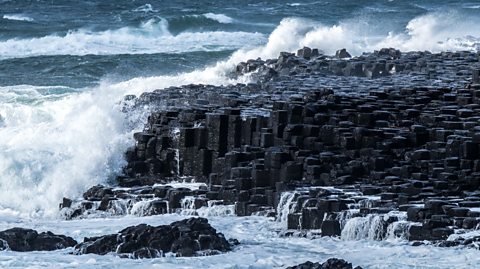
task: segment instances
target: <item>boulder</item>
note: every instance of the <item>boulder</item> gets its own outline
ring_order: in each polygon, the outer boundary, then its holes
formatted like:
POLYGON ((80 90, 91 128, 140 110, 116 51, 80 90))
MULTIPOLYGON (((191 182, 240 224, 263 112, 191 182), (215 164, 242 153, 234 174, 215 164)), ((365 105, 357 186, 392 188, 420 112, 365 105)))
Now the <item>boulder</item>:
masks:
POLYGON ((312 49, 308 47, 303 47, 303 48, 298 50, 297 52, 297 56, 300 57, 307 59, 309 59, 312 55, 312 49))
POLYGON ((345 48, 342 49, 338 50, 337 49, 335 56, 336 57, 340 59, 349 58, 351 58, 352 57, 350 53, 349 54, 345 48))
MULTIPOLYGON (((351 269, 353 268, 352 264, 342 259, 332 258, 331 258, 322 264, 318 262, 314 263, 309 261, 295 266, 287 267, 287 269, 351 269)), ((358 266, 354 268, 357 269, 362 269, 362 268, 358 266)))
POLYGON ((57 235, 50 232, 45 232, 39 233, 35 230, 22 228, 13 228, 0 232, 0 249, 3 250, 8 249, 14 251, 26 252, 27 251, 49 251, 71 247, 75 246, 78 243, 72 238, 67 236, 61 235, 57 235))
POLYGON ((115 234, 89 238, 85 238, 83 242, 75 246, 75 254, 88 254, 90 253, 102 255, 109 253, 115 252, 122 257, 139 258, 151 258, 160 257, 166 253, 174 253, 178 256, 187 257, 199 255, 211 255, 229 251, 231 250, 231 245, 221 233, 217 233, 215 229, 209 224, 207 219, 203 218, 191 218, 171 223, 170 225, 152 226, 144 224, 129 227, 115 234))

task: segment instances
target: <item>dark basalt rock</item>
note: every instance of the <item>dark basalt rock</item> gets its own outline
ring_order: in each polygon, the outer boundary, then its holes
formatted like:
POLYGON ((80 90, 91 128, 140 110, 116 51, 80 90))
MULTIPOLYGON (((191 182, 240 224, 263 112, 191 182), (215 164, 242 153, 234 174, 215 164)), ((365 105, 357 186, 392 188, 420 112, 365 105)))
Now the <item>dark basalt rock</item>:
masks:
MULTIPOLYGON (((480 69, 475 69, 474 71, 473 69, 472 83, 476 84, 480 84, 480 69)), ((0 118, 1 120, 1 115, 0 118)))
POLYGON ((50 232, 45 232, 39 233, 35 230, 20 228, 13 228, 0 232, 0 250, 8 249, 8 250, 24 252, 29 251, 49 251, 71 247, 75 246, 77 243, 73 238, 62 235, 57 235, 50 232))
MULTIPOLYGON (((304 263, 295 266, 289 267, 286 268, 289 269, 353 269, 352 264, 345 261, 346 260, 334 258, 331 258, 322 264, 321 264, 317 262, 315 263, 308 261, 304 263)), ((359 265, 354 269, 362 269, 359 265)))
POLYGON ((342 59, 347 58, 351 58, 352 56, 348 53, 346 49, 342 49, 337 51, 335 56, 338 58, 342 59))
MULTIPOLYGON (((287 217, 289 228, 298 230, 317 229, 325 236, 339 236, 346 223, 345 214, 349 208, 359 208, 354 217, 384 216, 378 225, 377 241, 385 238, 388 225, 399 220, 386 214, 392 211, 406 212, 407 220, 415 224, 394 233, 410 240, 429 240, 436 244, 442 242, 458 229, 474 229, 478 226, 480 193, 480 129, 478 125, 480 109, 480 87, 477 83, 480 64, 477 52, 402 52, 389 48, 349 58, 345 51, 339 51, 337 57, 324 55, 317 50, 305 47, 294 53, 281 53, 277 59, 251 59, 238 65, 231 76, 252 75, 254 83, 223 86, 187 85, 148 92, 134 98, 129 95, 127 111, 148 107, 152 109, 144 129, 134 135, 135 143, 125 154, 128 163, 117 182, 121 189, 96 186, 86 192, 83 201, 62 201, 62 210, 68 213, 67 218, 81 217, 95 210, 104 213, 126 214, 139 201, 148 202, 146 215, 174 212, 186 204, 181 202, 188 198, 195 209, 213 204, 235 205, 236 215, 243 216, 260 212, 267 215, 275 211, 283 192, 303 189, 294 198, 287 217), (167 188, 155 184, 181 180, 186 177, 205 183, 205 188, 197 191, 167 188), (325 186, 334 186, 336 190, 318 191, 325 186), (118 204, 123 204, 126 210, 116 211, 118 204), (375 196, 375 200, 364 196, 375 196)), ((139 255, 154 255, 154 250, 141 249, 139 255)), ((471 244, 472 240, 464 239, 461 244, 471 244)))
POLYGON ((192 218, 174 222, 169 225, 164 225, 155 227, 144 224, 129 227, 116 234, 107 235, 98 237, 85 238, 83 242, 75 246, 75 250, 76 254, 87 254, 91 253, 95 254, 104 255, 108 253, 115 252, 123 257, 138 258, 151 258, 160 257, 166 253, 174 253, 178 256, 187 257, 198 255, 212 255, 226 252, 231 250, 231 245, 221 233, 217 233, 215 229, 209 224, 207 219, 201 218, 192 218))

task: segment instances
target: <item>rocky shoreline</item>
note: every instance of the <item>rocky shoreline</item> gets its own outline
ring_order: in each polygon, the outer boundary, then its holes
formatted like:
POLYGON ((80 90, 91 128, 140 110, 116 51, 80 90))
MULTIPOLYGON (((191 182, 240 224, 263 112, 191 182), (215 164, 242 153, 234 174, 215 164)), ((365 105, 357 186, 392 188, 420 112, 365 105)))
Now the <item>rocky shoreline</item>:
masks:
POLYGON ((74 247, 73 254, 94 254, 103 255, 114 253, 124 258, 133 258, 137 259, 162 257, 167 254, 182 257, 213 255, 220 254, 224 252, 231 251, 233 246, 239 244, 236 239, 226 240, 222 233, 217 233, 205 218, 189 218, 181 221, 174 222, 169 225, 163 225, 155 227, 144 224, 128 227, 115 234, 86 238, 80 243, 76 242, 73 238, 48 232, 39 233, 35 230, 19 228, 13 228, 0 232, 0 250, 9 250, 22 252, 31 251, 50 251, 67 248, 74 247))
POLYGON ((479 55, 471 52, 441 53, 415 52, 403 53, 394 49, 386 49, 350 59, 348 52, 341 50, 333 57, 323 55, 309 48, 302 48, 297 54, 281 53, 277 60, 251 60, 238 65, 234 75, 250 75, 260 82, 220 87, 204 85, 190 85, 159 90, 137 97, 128 97, 127 111, 148 105, 154 109, 143 132, 135 134, 136 145, 126 153, 125 175, 118 177, 118 187, 95 186, 85 193, 83 201, 74 205, 62 203, 68 218, 82 216, 101 211, 124 215, 139 201, 143 202, 141 214, 148 215, 175 212, 187 206, 193 210, 214 204, 234 205, 237 217, 261 213, 283 219, 289 228, 295 230, 321 230, 322 236, 338 236, 342 235, 356 239, 367 238, 380 240, 392 235, 420 242, 426 240, 444 245, 472 244, 477 238, 446 240, 450 235, 475 229, 478 223, 480 200, 478 173, 479 146, 476 113, 479 109, 479 55), (168 182, 188 180, 204 184, 194 190, 169 186, 168 182), (353 226, 352 219, 362 223, 364 231, 353 226))
MULTIPOLYGON (((143 216, 171 213, 187 210, 197 216, 202 208, 221 206, 233 215, 246 216, 257 214, 274 217, 290 230, 282 235, 294 235, 301 231, 310 231, 322 236, 336 236, 353 240, 368 239, 404 238, 414 245, 429 243, 445 246, 463 245, 477 247, 480 236, 471 235, 480 225, 480 54, 471 52, 445 52, 438 54, 426 52, 403 52, 393 49, 385 49, 353 58, 344 50, 339 50, 336 56, 327 56, 315 49, 303 48, 295 54, 283 53, 276 59, 264 60, 258 59, 240 63, 231 77, 250 76, 255 83, 225 86, 189 85, 164 89, 125 98, 123 112, 128 113, 148 106, 152 110, 144 130, 134 134, 135 144, 124 154, 128 163, 115 186, 94 186, 85 192, 82 199, 64 198, 59 210, 66 219, 132 214, 143 216), (178 182, 195 182, 192 188, 179 187, 178 182)), ((115 234, 89 239, 74 248, 82 253, 106 254, 105 251, 86 251, 99 242, 109 241, 109 246, 97 246, 114 253, 122 243, 115 234)), ((208 234, 210 246, 177 251, 182 256, 190 256, 201 250, 230 251, 230 245, 223 237, 212 239, 213 234, 208 234)), ((128 253, 135 257, 156 257, 160 251, 144 242, 128 253)), ((157 228, 141 226, 124 229, 136 234, 139 229, 155 232, 157 228)), ((310 264, 292 268, 343 268, 310 264)), ((173 246, 162 248, 161 252, 177 252, 173 246)), ((196 236, 187 240, 197 242, 202 241, 196 236)))

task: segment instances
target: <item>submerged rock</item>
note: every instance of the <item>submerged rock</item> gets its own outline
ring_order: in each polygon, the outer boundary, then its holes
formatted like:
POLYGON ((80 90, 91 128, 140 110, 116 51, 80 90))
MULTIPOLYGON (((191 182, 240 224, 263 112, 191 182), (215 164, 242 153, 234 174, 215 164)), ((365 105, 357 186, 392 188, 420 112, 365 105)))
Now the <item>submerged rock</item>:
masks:
POLYGON ((76 254, 87 254, 91 253, 95 254, 104 255, 108 253, 115 252, 119 254, 123 257, 136 258, 151 258, 160 257, 167 253, 174 253, 178 256, 187 257, 201 255, 212 255, 226 252, 231 250, 231 245, 225 238, 223 234, 219 233, 209 224, 207 219, 203 218, 191 218, 175 222, 168 225, 162 225, 156 227, 144 224, 129 227, 116 234, 107 235, 98 237, 85 238, 83 242, 75 246, 76 254))
MULTIPOLYGON (((331 258, 322 264, 321 264, 317 262, 315 263, 308 261, 304 263, 294 266, 286 268, 288 269, 353 269, 352 264, 342 259, 332 258, 331 258)), ((359 265, 354 269, 362 269, 359 265)))
POLYGON ((43 232, 39 234, 37 231, 31 229, 17 228, 13 228, 0 232, 0 250, 8 250, 24 252, 29 251, 49 251, 71 247, 75 246, 78 243, 72 238, 67 236, 61 235, 57 235, 50 232, 43 232))

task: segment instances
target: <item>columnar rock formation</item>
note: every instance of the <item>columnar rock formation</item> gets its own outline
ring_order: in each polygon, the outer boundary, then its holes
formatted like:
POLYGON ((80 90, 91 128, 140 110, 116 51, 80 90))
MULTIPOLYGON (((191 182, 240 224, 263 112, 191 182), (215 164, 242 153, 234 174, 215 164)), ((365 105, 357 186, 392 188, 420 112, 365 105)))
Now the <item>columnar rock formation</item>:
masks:
POLYGON ((391 234, 413 240, 431 240, 445 245, 470 244, 477 239, 457 237, 455 241, 444 241, 452 234, 477 227, 480 216, 480 126, 480 86, 478 82, 479 54, 467 52, 432 54, 425 52, 402 53, 393 49, 385 49, 351 59, 346 51, 339 51, 336 57, 328 57, 306 47, 297 54, 282 53, 278 59, 249 61, 239 64, 234 75, 250 74, 260 82, 218 87, 202 85, 190 85, 159 90, 129 99, 127 111, 148 105, 154 108, 143 131, 134 135, 136 143, 126 154, 125 174, 117 178, 120 188, 96 186, 85 193, 84 200, 75 202, 65 199, 62 211, 70 218, 100 211, 124 215, 141 202, 146 214, 160 214, 179 210, 186 198, 193 209, 219 203, 235 205, 235 214, 242 216, 256 213, 275 214, 287 223, 289 229, 319 229, 324 236, 340 236, 343 232, 345 237, 381 239, 391 234), (205 185, 194 190, 164 185, 174 180, 192 179, 205 185), (355 221, 375 228, 366 231, 366 235, 357 235, 351 228, 355 221))

